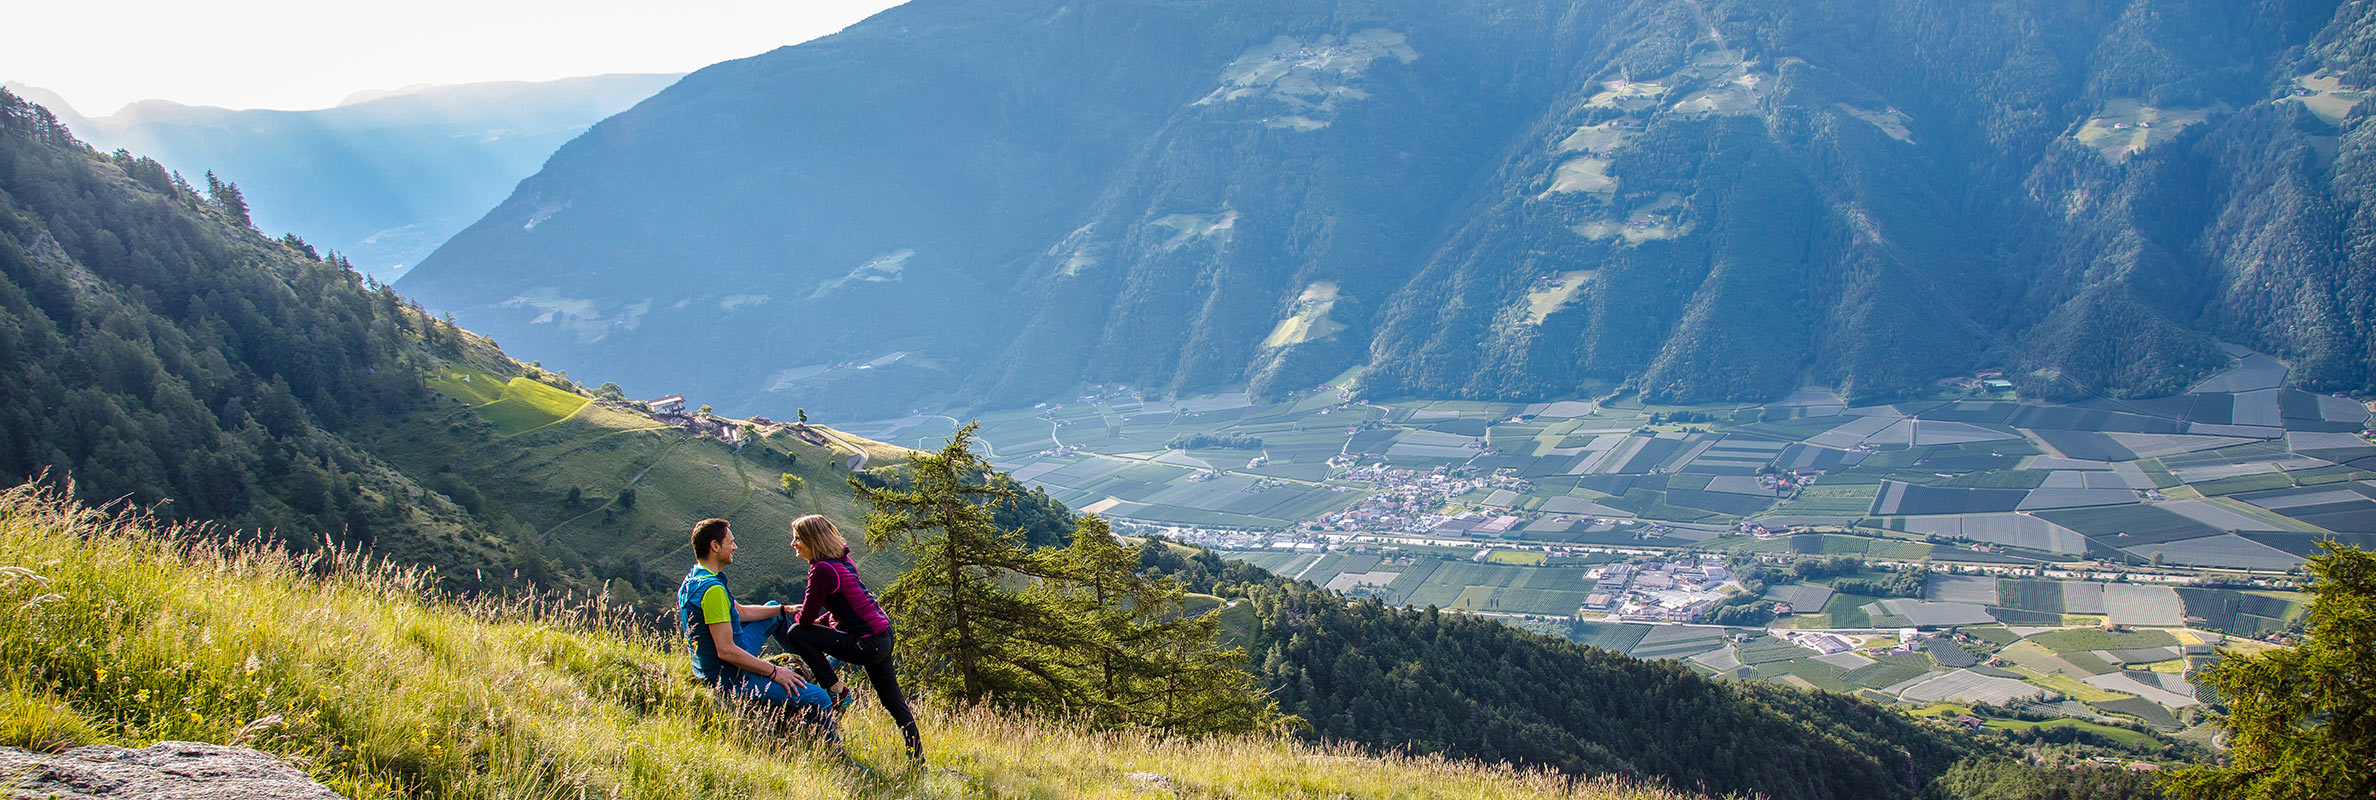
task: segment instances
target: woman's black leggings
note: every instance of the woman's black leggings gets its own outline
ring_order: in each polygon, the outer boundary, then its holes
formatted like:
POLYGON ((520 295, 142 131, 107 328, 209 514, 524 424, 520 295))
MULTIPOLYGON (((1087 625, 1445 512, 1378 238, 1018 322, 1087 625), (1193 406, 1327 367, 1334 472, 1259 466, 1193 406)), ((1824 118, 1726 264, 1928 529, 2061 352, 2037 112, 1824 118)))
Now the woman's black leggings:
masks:
POLYGON ((920 738, 913 715, 900 691, 896 680, 893 655, 893 635, 889 632, 859 638, 821 625, 794 625, 779 640, 779 644, 805 661, 821 686, 830 687, 838 683, 836 672, 827 660, 828 655, 864 668, 879 701, 900 728, 912 757, 922 759, 920 738))

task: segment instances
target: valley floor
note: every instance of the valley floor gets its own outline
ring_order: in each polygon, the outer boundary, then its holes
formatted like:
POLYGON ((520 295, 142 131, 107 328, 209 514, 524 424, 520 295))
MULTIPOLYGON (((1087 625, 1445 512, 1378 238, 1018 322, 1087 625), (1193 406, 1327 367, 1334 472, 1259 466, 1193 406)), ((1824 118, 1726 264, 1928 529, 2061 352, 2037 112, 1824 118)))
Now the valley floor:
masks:
MULTIPOLYGON (((2176 397, 2058 404, 2019 400, 1993 372, 1941 381, 1931 399, 1858 407, 1816 388, 1767 404, 1674 407, 1611 399, 1549 402, 1369 401, 1352 389, 1355 374, 1273 403, 1234 393, 1160 401, 1112 384, 1029 408, 981 413, 981 436, 995 463, 1075 508, 1107 517, 1124 530, 1164 534, 1349 594, 1488 615, 1642 657, 1682 659, 1704 673, 1842 691, 1924 709, 1948 703, 2011 705, 2089 725, 2120 722, 2207 740, 2190 676, 2226 648, 2281 636, 2302 614, 2293 572, 2322 540, 2376 547, 2376 449, 2365 404, 2284 387, 2286 364, 2233 347, 2234 365, 2176 397), (1769 629, 1664 624, 1695 620, 1744 588, 1727 569, 1760 562, 1781 568, 1806 557, 1856 560, 1860 573, 1764 586, 1763 599, 1789 605, 1769 629), (1920 568, 1926 584, 1873 594, 1876 583, 1920 568)), ((915 416, 847 427, 862 436, 930 448, 958 424, 954 416, 915 416)))

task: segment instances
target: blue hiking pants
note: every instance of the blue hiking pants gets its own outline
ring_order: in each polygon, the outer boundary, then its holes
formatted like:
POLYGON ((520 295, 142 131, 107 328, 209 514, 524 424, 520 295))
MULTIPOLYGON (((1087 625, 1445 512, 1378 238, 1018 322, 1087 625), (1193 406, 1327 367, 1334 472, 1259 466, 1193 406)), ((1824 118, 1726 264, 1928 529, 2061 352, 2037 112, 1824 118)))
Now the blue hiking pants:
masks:
MULTIPOLYGON (((805 684, 796 696, 763 674, 753 673, 729 664, 721 666, 726 675, 712 684, 731 699, 763 702, 779 706, 804 706, 819 709, 828 708, 832 702, 831 695, 815 683, 805 684)), ((790 620, 780 617, 736 626, 735 641, 745 652, 756 656, 772 636, 779 636, 790 629, 790 620)))

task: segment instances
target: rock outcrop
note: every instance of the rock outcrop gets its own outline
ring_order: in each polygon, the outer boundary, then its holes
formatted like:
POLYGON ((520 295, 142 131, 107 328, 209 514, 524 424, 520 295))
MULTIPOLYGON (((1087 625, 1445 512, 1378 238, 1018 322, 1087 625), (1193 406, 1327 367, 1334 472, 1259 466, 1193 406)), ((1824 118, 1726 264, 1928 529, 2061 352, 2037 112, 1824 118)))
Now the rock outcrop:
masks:
POLYGON ((271 755, 251 749, 193 742, 161 742, 139 750, 107 745, 85 746, 54 755, 0 747, 0 788, 7 798, 50 800, 343 800, 342 796, 308 777, 305 773, 271 755))

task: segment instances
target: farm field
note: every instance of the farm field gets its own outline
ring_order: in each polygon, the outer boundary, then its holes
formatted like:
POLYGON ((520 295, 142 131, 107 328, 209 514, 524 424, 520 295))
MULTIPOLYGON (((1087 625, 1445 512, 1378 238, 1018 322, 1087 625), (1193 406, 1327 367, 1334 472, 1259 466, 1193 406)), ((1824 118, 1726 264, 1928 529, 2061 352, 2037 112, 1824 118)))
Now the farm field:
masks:
POLYGON ((428 382, 429 386, 441 393, 467 403, 502 436, 513 436, 556 423, 573 415, 591 403, 591 399, 524 377, 503 378, 466 366, 449 366, 428 382))
MULTIPOLYGON (((1849 594, 1822 583, 1771 584, 1763 597, 1811 610, 1782 618, 1768 629, 1623 620, 1571 607, 1591 587, 1599 566, 1546 554, 1543 565, 1508 564, 1491 557, 1460 558, 1455 547, 1410 554, 1243 551, 1226 554, 1275 571, 1385 602, 1492 614, 1514 624, 1642 658, 1677 660, 1704 674, 1857 694, 1912 705, 1971 703, 2065 709, 2075 717, 2015 725, 2092 726, 2127 732, 2114 738, 2151 737, 2141 730, 2102 725, 2107 719, 2168 732, 2179 729, 2180 712, 2196 704, 2193 674, 2216 659, 2215 651, 2187 649, 2202 644, 2251 648, 2266 646, 2222 635, 2256 636, 2298 621, 2304 596, 2293 592, 2144 585, 1932 573, 1918 599, 1849 594), (2006 624, 1991 618, 2004 611, 2036 615, 2006 624)), ((1847 576, 1870 581, 1888 573, 1860 573, 1847 576)))
MULTIPOLYGON (((2286 388, 2284 363, 2238 349, 2233 366, 2172 399, 2055 404, 2013 400, 1992 393, 1861 407, 1815 388, 1760 406, 1659 406, 1622 397, 1537 403, 1363 399, 1355 369, 1327 385, 1270 399, 1239 393, 1163 398, 1118 385, 1100 385, 1031 408, 978 412, 982 445, 994 463, 1070 505, 1128 525, 1306 536, 1352 531, 1465 538, 1478 546, 1674 547, 1976 564, 2101 562, 2136 567, 2284 572, 2324 539, 2376 545, 2376 444, 2357 435, 2370 417, 2357 403, 2286 388), (1791 529, 1788 538, 1744 536, 1750 526, 1791 529)), ((448 391, 479 406, 508 433, 548 423, 569 411, 473 382, 448 391)), ((955 428, 956 416, 920 415, 848 426, 857 435, 924 447, 955 428)), ((2048 611, 2032 604, 1996 606, 2027 622, 2048 611)), ((2105 112, 2116 123, 2147 111, 2123 107, 2105 112)), ((1555 289, 1586 276, 1562 275, 1544 285, 1555 289)))
POLYGON ((1246 561, 1273 572, 1358 595, 1373 596, 1393 605, 1564 617, 1574 615, 1594 586, 1585 559, 1562 559, 1555 565, 1509 563, 1490 559, 1482 562, 1456 555, 1411 554, 1398 556, 1222 551, 1224 557, 1246 561))
POLYGON ((1804 634, 1737 628, 1575 621, 1560 632, 1578 642, 1644 658, 1679 660, 1706 674, 1744 680, 1761 680, 1895 701, 1919 714, 1970 713, 1970 704, 2024 705, 2034 710, 2060 709, 2069 716, 2044 721, 1992 720, 1988 724, 2003 729, 2075 726, 2137 746, 2159 746, 2153 733, 2103 723, 2119 719, 2165 731, 2177 730, 2177 711, 2194 704, 2194 689, 2183 673, 2114 666, 2080 648, 2095 645, 2175 642, 2179 639, 2161 630, 2115 634, 2079 629, 2041 631, 2026 637, 2002 627, 1978 626, 1912 645, 1887 635, 1840 636, 1827 654, 1792 639, 1804 634), (1971 650, 1988 650, 2009 643, 1981 664, 1962 665, 1971 650), (1942 661, 1941 651, 1955 657, 1942 661))
MULTIPOLYGON (((2066 717, 2041 721, 1988 716, 1982 723, 1985 728, 1996 730, 2019 731, 2042 729, 2073 728, 2113 740, 2142 753, 2164 746, 2164 740, 2146 732, 2076 718, 2066 717)), ((1971 706, 1952 703, 1941 703, 1913 710, 1912 715, 1928 718, 1949 718, 1977 713, 1971 706)))

